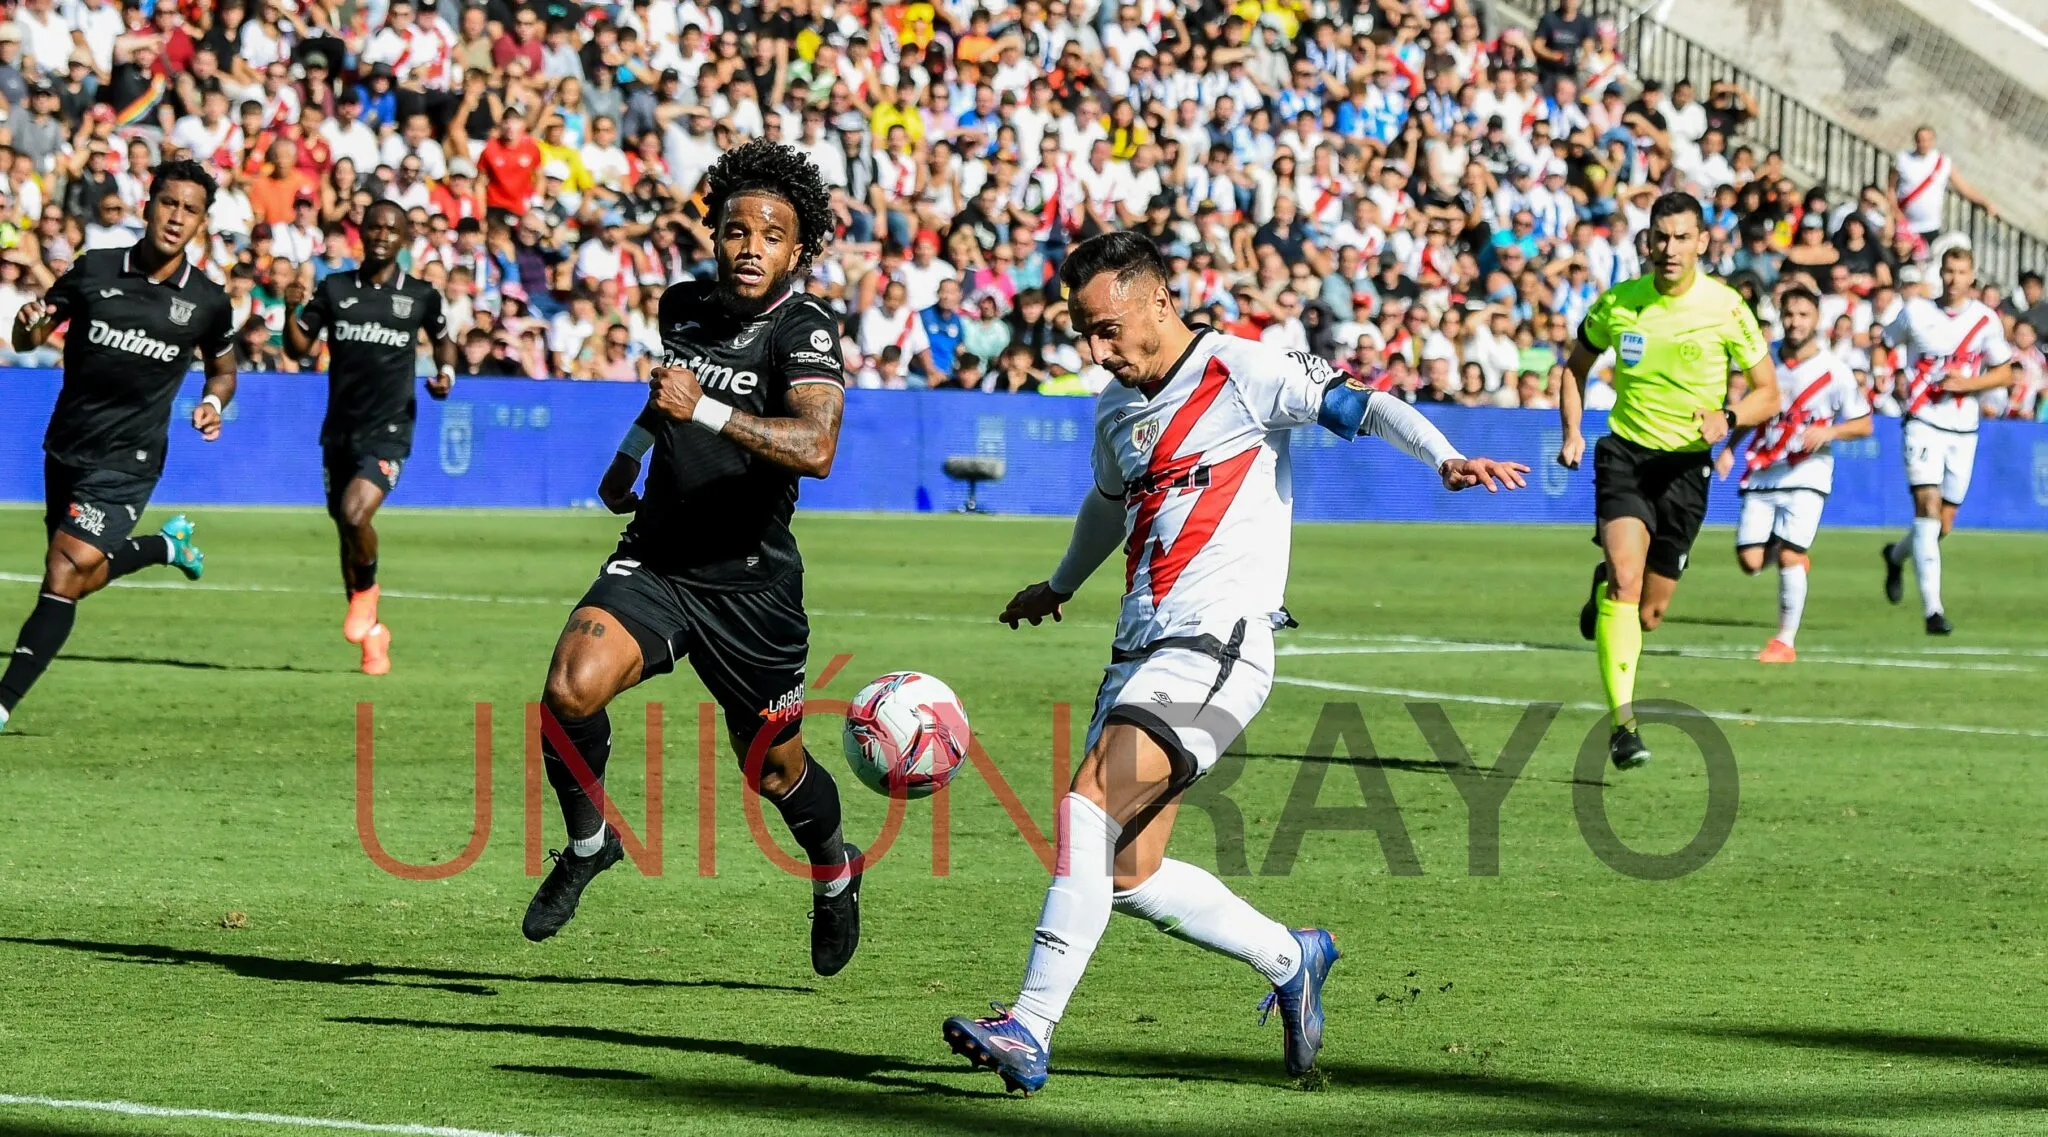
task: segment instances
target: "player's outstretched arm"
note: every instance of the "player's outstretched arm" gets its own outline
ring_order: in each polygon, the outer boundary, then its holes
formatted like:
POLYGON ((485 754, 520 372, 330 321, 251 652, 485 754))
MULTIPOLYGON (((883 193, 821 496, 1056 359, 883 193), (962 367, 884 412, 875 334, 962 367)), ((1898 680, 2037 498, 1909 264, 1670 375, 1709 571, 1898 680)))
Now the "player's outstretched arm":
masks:
POLYGON ((233 400, 237 387, 235 358, 231 349, 208 355, 206 366, 207 377, 201 402, 193 411, 192 424, 207 442, 215 441, 221 433, 223 413, 227 405, 233 400))
MULTIPOLYGON (((1709 446, 1713 446, 1734 431, 1757 426, 1768 421, 1779 413, 1781 401, 1775 367, 1767 352, 1756 364, 1740 373, 1746 387, 1746 393, 1738 400, 1731 400, 1724 409, 1694 413, 1701 426, 1702 436, 1709 446)), ((1731 377, 1730 392, 1735 388, 1731 377)))
POLYGON ((41 300, 29 300, 18 310, 11 332, 12 349, 18 352, 32 351, 42 346, 52 333, 57 322, 52 309, 41 300))
POLYGON ((311 293, 303 281, 295 278, 285 289, 284 344, 289 355, 296 359, 309 358, 316 353, 321 324, 317 320, 317 316, 305 312, 311 293))
POLYGON ((1576 469, 1583 458, 1586 446, 1581 428, 1584 408, 1584 387, 1599 355, 1583 342, 1576 342, 1566 363, 1568 381, 1561 385, 1558 405, 1562 429, 1562 441, 1557 458, 1559 464, 1569 469, 1576 469))
POLYGON ((1374 434, 1436 470, 1447 490, 1455 492, 1479 485, 1494 493, 1501 488, 1523 489, 1528 466, 1481 457, 1468 458, 1461 454, 1434 424, 1414 408, 1397 398, 1377 393, 1368 399, 1358 432, 1374 434))
POLYGON ((791 388, 786 399, 792 415, 771 417, 752 415, 706 397, 693 371, 686 368, 668 367, 654 370, 650 410, 678 422, 692 422, 727 437, 751 453, 803 476, 826 478, 836 456, 837 437, 843 413, 844 391, 836 382, 801 383, 791 388))
POLYGON ((1940 382, 1940 391, 1947 394, 1967 394, 2008 387, 2013 383, 2012 366, 2010 362, 1985 370, 1974 376, 1964 376, 1951 374, 1940 382))

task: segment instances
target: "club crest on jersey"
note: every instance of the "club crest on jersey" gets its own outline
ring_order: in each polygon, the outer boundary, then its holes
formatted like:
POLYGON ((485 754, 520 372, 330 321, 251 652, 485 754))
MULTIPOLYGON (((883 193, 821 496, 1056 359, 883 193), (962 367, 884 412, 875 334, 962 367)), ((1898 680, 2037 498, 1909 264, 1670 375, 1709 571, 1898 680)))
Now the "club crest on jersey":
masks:
POLYGON ((1132 443, 1138 453, 1149 453, 1156 443, 1163 431, 1163 425, 1159 419, 1153 418, 1135 425, 1132 434, 1132 443))
POLYGON ((1617 354, 1624 364, 1633 366, 1641 362, 1646 351, 1647 341, 1645 336, 1638 332, 1624 332, 1617 343, 1617 354))
POLYGON ((734 349, 744 349, 753 343, 759 336, 762 329, 765 325, 765 321, 759 321, 746 327, 735 339, 732 345, 734 349))
POLYGON ((404 319, 409 317, 413 308, 413 298, 402 294, 394 294, 390 301, 395 318, 404 319))
POLYGON ((196 309, 196 302, 174 298, 170 300, 169 318, 172 323, 181 326, 188 325, 196 309))

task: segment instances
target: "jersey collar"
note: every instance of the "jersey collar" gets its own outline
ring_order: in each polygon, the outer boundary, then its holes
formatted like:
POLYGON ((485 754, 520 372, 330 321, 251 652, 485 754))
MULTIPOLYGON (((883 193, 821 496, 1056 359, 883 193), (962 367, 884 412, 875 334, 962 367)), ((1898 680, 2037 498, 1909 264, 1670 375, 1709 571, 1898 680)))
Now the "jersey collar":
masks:
POLYGON ((148 282, 181 289, 185 287, 191 273, 191 261, 182 251, 178 254, 181 261, 179 271, 173 275, 176 279, 176 285, 171 284, 172 277, 167 277, 160 281, 154 280, 146 273, 141 273, 133 267, 132 260, 133 245, 123 251, 122 274, 127 275, 141 275, 148 282))
MULTIPOLYGON (((353 274, 358 288, 376 288, 381 289, 388 286, 378 284, 371 280, 366 279, 363 269, 359 266, 353 274)), ((394 290, 400 290, 407 275, 403 269, 399 268, 388 287, 394 290)))

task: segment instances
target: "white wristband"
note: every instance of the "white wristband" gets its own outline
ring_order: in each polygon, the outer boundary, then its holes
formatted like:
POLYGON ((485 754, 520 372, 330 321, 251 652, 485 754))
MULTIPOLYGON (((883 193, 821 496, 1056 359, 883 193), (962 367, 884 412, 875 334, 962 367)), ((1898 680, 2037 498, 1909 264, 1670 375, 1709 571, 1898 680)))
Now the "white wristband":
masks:
POLYGON ((642 458, 652 446, 655 440, 651 432, 635 422, 630 428, 618 448, 618 453, 636 461, 642 458))
POLYGON ((218 395, 210 393, 204 396, 201 401, 202 404, 210 405, 215 409, 216 413, 224 413, 224 405, 218 395))
POLYGON ((715 434, 721 433, 729 421, 733 413, 733 407, 707 396, 700 398, 693 412, 693 422, 715 434))

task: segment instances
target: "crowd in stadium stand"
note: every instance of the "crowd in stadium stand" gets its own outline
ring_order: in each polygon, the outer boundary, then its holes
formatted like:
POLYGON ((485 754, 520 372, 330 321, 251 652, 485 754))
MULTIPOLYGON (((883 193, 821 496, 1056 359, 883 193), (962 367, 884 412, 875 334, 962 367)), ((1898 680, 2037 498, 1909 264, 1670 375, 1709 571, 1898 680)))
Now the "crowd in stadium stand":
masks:
MULTIPOLYGON (((639 0, 582 7, 574 0, 22 0, 0 29, 0 91, 7 113, 0 163, 0 319, 46 287, 81 251, 134 241, 151 164, 185 154, 209 164, 224 186, 193 259, 231 290, 244 367, 284 372, 320 364, 288 357, 280 338, 286 285, 354 267, 363 208, 383 197, 407 207, 415 233, 404 268, 445 290, 466 374, 643 381, 661 351, 653 313, 662 287, 712 267, 696 191, 703 172, 725 147, 761 135, 802 148, 834 187, 840 237, 806 285, 845 312, 846 362, 854 385, 1087 394, 1107 380, 1079 354, 1053 275, 1067 247, 1106 228, 1135 228, 1158 240, 1190 318, 1322 355, 1377 386, 1420 402, 1552 407, 1576 324, 1600 290, 1639 271, 1637 238, 1660 191, 1685 188, 1703 198, 1714 237, 1705 263, 1746 291, 1769 323, 1774 288, 1804 275, 1826 296, 1829 335, 1888 408, 1892 357, 1877 334, 1908 289, 1938 288, 1929 239, 1910 230, 1893 188, 1872 186, 1851 202, 1799 191, 1778 157, 1741 141, 1755 102, 1741 87, 1638 80, 1613 26, 1566 0, 1531 29, 1487 25, 1465 0, 1136 0, 944 0, 906 4, 836 0, 639 0)), ((2042 283, 2032 275, 1992 302, 2010 320, 2022 378, 1999 411, 2045 417, 2042 283)), ((8 361, 51 363, 55 346, 8 361)), ((1596 377, 1588 405, 1612 398, 1596 377)))

